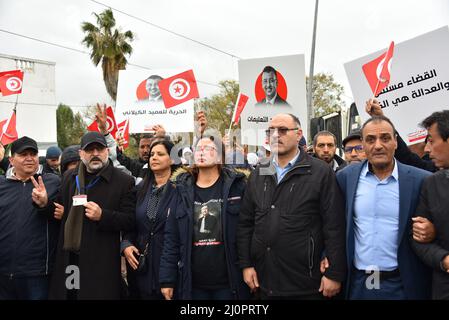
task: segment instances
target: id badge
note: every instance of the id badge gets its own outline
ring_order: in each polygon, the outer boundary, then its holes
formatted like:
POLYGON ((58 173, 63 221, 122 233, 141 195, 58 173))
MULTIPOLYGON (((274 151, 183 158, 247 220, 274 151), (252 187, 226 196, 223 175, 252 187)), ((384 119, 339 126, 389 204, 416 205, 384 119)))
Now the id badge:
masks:
POLYGON ((71 198, 73 199, 72 204, 74 206, 81 206, 87 203, 87 195, 76 195, 71 198))

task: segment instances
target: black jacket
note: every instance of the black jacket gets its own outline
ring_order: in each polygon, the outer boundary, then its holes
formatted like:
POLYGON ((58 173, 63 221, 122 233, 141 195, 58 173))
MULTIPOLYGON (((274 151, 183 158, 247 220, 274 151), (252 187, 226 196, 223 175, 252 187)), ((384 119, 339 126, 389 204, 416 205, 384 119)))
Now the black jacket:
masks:
MULTIPOLYGON (((24 182, 13 179, 6 176, 0 176, 0 274, 12 277, 34 276, 49 275, 52 270, 59 226, 59 222, 53 218, 54 206, 48 206, 44 208, 37 207, 32 200, 31 195, 34 187, 31 180, 24 182)), ((56 175, 44 173, 42 176, 47 192, 50 205, 57 195, 60 183, 60 179, 56 175)), ((37 181, 38 174, 34 177, 37 181)))
POLYGON ((416 154, 411 151, 401 137, 398 134, 397 139, 397 148, 395 152, 395 158, 401 162, 401 163, 413 166, 427 171, 434 172, 438 171, 438 169, 431 160, 426 160, 421 158, 416 154))
MULTIPOLYGON (((336 172, 342 169, 348 165, 346 161, 338 155, 336 153, 333 158, 333 160, 335 160, 338 166, 335 170, 335 172, 336 172)), ((315 154, 312 155, 312 156, 317 159, 319 159, 317 155, 315 154)), ((333 168, 333 163, 332 161, 332 167, 330 168, 333 168)), ((323 160, 322 160, 322 161, 326 162, 323 160)), ((330 165, 329 163, 328 165, 330 165)))
MULTIPOLYGON (((135 224, 135 207, 134 178, 113 167, 110 162, 108 166, 100 175, 100 180, 87 193, 88 200, 96 203, 102 208, 102 215, 100 221, 93 221, 84 216, 78 266, 79 266, 80 284, 78 299, 119 299, 121 286, 120 255, 120 232, 132 230, 135 224)), ((72 204, 72 197, 75 191, 75 180, 78 172, 78 168, 66 171, 62 180, 60 197, 65 210, 60 229, 55 268, 50 287, 50 299, 66 299, 67 295, 66 284, 67 277, 66 268, 71 264, 69 260, 70 255, 68 251, 63 250, 65 224, 72 204)))
MULTIPOLYGON (((164 247, 160 267, 160 284, 174 284, 179 299, 191 299, 192 282, 191 259, 193 231, 194 187, 195 182, 192 174, 186 173, 179 176, 176 189, 178 193, 174 212, 171 212, 166 223, 164 247)), ((222 218, 223 234, 229 280, 229 285, 234 294, 235 299, 249 299, 249 289, 243 281, 242 274, 238 264, 237 245, 237 227, 241 201, 246 185, 246 175, 223 167, 222 176, 224 180, 222 193, 223 197, 222 212, 222 218)))
POLYGON ((448 215, 449 201, 448 193, 449 187, 449 172, 445 170, 436 173, 430 176, 425 179, 422 186, 419 204, 416 211, 416 215, 425 217, 433 223, 436 229, 436 238, 433 242, 426 244, 419 243, 411 239, 413 248, 419 257, 429 266, 433 269, 432 290, 432 299, 449 299, 449 274, 441 269, 440 263, 445 256, 449 255, 449 213, 448 215))
MULTIPOLYGON (((147 268, 145 272, 136 273, 136 279, 139 293, 143 298, 152 295, 161 295, 159 283, 159 270, 164 241, 164 231, 167 218, 170 213, 175 211, 174 205, 177 201, 172 201, 176 194, 175 185, 172 181, 168 181, 157 209, 157 214, 153 226, 147 216, 147 209, 150 192, 148 189, 145 196, 146 197, 137 203, 135 215, 136 215, 136 225, 134 231, 124 233, 121 248, 122 251, 132 245, 138 248, 140 254, 144 253, 147 243, 149 244, 146 257, 147 268)), ((143 188, 144 183, 142 182, 137 186, 137 190, 143 188)), ((149 186, 151 189, 152 182, 149 186)))
POLYGON ((331 266, 324 272, 327 278, 341 282, 346 278, 345 231, 345 218, 342 198, 336 182, 335 176, 330 166, 323 161, 313 158, 301 151, 295 164, 278 185, 272 161, 259 165, 250 176, 241 209, 238 232, 238 249, 241 268, 254 267, 258 275, 260 288, 269 296, 293 296, 317 294, 320 286, 321 276, 319 265, 324 250, 331 266))
POLYGON ((140 159, 132 159, 128 157, 124 154, 121 151, 117 150, 117 159, 121 165, 125 166, 131 173, 134 177, 138 178, 138 177, 142 178, 146 175, 146 170, 142 167, 148 162, 146 162, 139 158, 140 159))

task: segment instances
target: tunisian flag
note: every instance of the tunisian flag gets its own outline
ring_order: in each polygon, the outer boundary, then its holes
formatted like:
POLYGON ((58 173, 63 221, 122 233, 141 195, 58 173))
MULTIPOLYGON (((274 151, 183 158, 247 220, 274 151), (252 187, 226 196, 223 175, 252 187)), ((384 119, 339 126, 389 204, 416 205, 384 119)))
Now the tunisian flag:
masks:
POLYGON ((391 63, 393 55, 394 47, 394 42, 392 41, 388 49, 388 51, 377 58, 363 65, 362 68, 370 86, 374 96, 378 96, 381 91, 388 86, 390 79, 390 75, 391 63))
POLYGON ((2 94, 2 96, 6 96, 14 94, 20 94, 22 91, 23 75, 25 74, 20 70, 12 70, 10 71, 0 72, 0 91, 2 94))
POLYGON ((240 118, 240 115, 246 105, 247 101, 248 101, 249 97, 245 95, 240 92, 238 95, 232 118, 232 124, 233 122, 236 126, 237 125, 240 118))
MULTIPOLYGON (((117 131, 117 127, 115 119, 114 112, 111 106, 108 106, 106 110, 107 116, 107 129, 110 134, 115 138, 116 133, 117 131)), ((88 131, 95 131, 99 132, 99 130, 98 125, 96 121, 92 121, 94 122, 87 127, 88 131)))
POLYGON ((192 70, 188 70, 174 76, 161 80, 158 84, 164 104, 167 109, 192 99, 194 98, 198 98, 199 94, 195 78, 192 70))
POLYGON ((129 119, 126 119, 117 125, 117 135, 121 134, 124 140, 124 142, 122 146, 123 148, 127 148, 129 145, 129 119))
POLYGON ((18 134, 16 128, 16 114, 14 110, 9 120, 7 119, 0 121, 0 141, 2 145, 6 145, 11 143, 18 139, 18 134))

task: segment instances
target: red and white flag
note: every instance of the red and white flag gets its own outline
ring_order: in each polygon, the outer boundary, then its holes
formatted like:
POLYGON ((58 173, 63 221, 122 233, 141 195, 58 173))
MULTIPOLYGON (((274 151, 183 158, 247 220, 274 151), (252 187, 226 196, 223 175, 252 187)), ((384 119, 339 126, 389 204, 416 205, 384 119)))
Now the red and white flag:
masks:
MULTIPOLYGON (((115 138, 116 133, 117 131, 117 127, 115 119, 114 112, 111 106, 108 106, 106 110, 107 116, 107 129, 110 134, 115 138)), ((92 121, 94 122, 87 127, 88 131, 95 131, 99 132, 99 130, 98 125, 96 121, 92 121)))
POLYGON ((117 131, 117 135, 119 135, 120 134, 123 138, 124 139, 123 148, 127 148, 129 145, 129 119, 126 119, 117 125, 118 129, 117 131))
POLYGON ((16 127, 16 114, 14 110, 10 118, 11 119, 6 119, 2 121, 0 121, 0 141, 2 145, 6 145, 11 143, 18 139, 18 135, 16 127))
POLYGON ((14 94, 20 94, 22 91, 23 77, 24 73, 20 70, 12 70, 10 71, 0 72, 0 91, 2 95, 2 96, 6 96, 14 94))
POLYGON ((394 42, 392 41, 387 51, 377 58, 367 63, 362 66, 363 71, 367 79, 373 93, 375 97, 385 88, 387 87, 390 81, 390 76, 391 66, 394 48, 394 42))
POLYGON ((170 108, 185 102, 194 98, 198 98, 199 94, 195 78, 192 70, 188 70, 174 76, 161 80, 158 84, 164 103, 166 109, 170 108))
POLYGON ((235 106, 231 122, 237 125, 240 118, 241 113, 246 105, 247 101, 248 101, 249 97, 239 92, 235 106))

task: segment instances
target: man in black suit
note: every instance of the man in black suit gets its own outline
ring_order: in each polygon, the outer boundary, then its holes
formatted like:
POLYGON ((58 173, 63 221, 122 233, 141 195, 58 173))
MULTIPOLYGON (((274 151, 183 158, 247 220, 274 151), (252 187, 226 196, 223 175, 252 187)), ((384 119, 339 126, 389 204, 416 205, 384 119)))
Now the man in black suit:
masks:
POLYGON ((262 87, 265 93, 265 98, 257 102, 256 106, 267 105, 283 105, 290 106, 287 102, 278 95, 277 91, 278 83, 276 70, 270 66, 266 66, 262 72, 262 87))
POLYGON ((207 205, 203 205, 201 209, 201 213, 199 218, 198 221, 199 233, 202 234, 207 234, 207 238, 214 237, 216 237, 215 230, 217 226, 217 219, 214 215, 210 214, 207 205))

